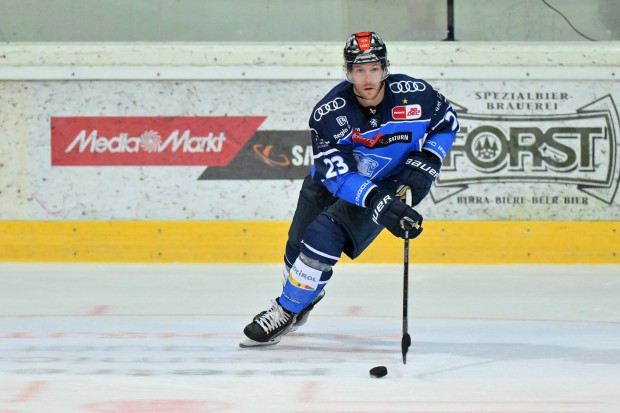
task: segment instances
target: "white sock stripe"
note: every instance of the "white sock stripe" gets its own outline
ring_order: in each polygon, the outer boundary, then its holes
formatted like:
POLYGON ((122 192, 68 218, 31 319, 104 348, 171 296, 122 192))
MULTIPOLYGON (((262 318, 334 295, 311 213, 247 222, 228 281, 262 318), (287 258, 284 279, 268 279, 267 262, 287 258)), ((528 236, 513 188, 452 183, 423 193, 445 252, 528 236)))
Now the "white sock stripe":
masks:
POLYGON ((332 259, 338 261, 339 259, 339 257, 329 255, 318 250, 312 247, 306 243, 304 241, 304 244, 308 249, 316 254, 320 255, 324 257, 332 259))

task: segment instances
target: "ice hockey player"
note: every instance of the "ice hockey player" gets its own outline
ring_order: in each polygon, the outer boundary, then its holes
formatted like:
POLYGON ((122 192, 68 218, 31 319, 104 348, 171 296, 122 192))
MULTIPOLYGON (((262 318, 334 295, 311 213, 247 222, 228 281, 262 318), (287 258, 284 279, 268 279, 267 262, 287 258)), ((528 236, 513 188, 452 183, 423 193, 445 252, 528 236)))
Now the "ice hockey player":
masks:
POLYGON ((386 45, 375 32, 359 32, 349 36, 344 49, 344 57, 346 78, 317 103, 310 116, 309 123, 312 138, 314 165, 302 185, 285 249, 282 294, 272 301, 272 307, 256 315, 243 331, 240 347, 263 346, 277 344, 285 334, 295 330, 306 322, 310 312, 325 295, 325 286, 333 274, 333 268, 343 253, 353 259, 359 256, 385 227, 397 237, 404 238, 406 228, 411 239, 422 233, 422 216, 413 209, 428 194, 459 128, 456 112, 448 101, 426 81, 401 74, 390 74, 386 45), (410 188, 413 198, 410 206, 398 197, 406 187, 410 188))

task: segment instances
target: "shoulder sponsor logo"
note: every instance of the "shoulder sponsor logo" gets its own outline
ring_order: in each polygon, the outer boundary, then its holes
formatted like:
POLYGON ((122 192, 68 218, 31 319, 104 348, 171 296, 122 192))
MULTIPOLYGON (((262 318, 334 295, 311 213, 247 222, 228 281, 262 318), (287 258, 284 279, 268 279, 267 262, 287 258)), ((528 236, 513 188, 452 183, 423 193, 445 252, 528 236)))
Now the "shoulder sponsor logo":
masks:
MULTIPOLYGON (((313 119, 318 122, 322 119, 322 117, 331 112, 341 109, 346 106, 346 102, 342 97, 338 97, 333 100, 327 103, 320 106, 314 111, 313 115, 313 119)), ((346 116, 345 119, 346 121, 346 116)))
POLYGON ((398 82, 390 83, 389 87, 392 92, 396 93, 421 92, 426 90, 426 84, 422 82, 416 81, 400 81, 398 82))
POLYGON ((398 120, 408 120, 417 119, 421 118, 422 114, 421 107, 418 103, 413 105, 397 106, 392 109, 392 115, 393 119, 398 120))
POLYGON ((52 117, 51 122, 52 166, 158 166, 175 165, 220 166, 227 165, 236 155, 239 150, 251 137, 266 117, 227 117, 52 117))

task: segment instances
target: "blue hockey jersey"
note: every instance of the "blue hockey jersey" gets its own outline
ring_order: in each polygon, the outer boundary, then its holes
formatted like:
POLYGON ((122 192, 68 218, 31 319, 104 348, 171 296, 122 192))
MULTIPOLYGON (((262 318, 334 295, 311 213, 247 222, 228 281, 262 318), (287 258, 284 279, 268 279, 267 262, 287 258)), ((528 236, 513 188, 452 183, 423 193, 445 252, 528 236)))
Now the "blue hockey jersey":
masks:
POLYGON ((312 138, 314 163, 311 174, 315 181, 322 182, 334 196, 360 206, 367 206, 367 196, 379 181, 393 180, 402 169, 410 152, 422 149, 433 153, 443 160, 451 146, 459 127, 455 110, 445 98, 425 81, 400 74, 387 76, 385 83, 385 94, 382 102, 373 113, 363 110, 357 102, 350 82, 343 81, 331 90, 314 108, 309 121, 312 138))

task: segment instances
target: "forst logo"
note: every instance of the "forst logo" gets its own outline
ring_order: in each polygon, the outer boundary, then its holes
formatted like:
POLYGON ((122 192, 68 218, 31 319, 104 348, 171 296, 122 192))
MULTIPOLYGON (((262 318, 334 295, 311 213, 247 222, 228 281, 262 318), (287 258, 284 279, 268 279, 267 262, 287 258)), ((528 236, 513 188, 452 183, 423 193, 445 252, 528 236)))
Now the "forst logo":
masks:
MULTIPOLYGON (((601 127, 550 127, 546 130, 538 126, 510 126, 507 132, 496 126, 485 125, 470 129, 464 126, 460 132, 467 136, 465 145, 453 147, 453 151, 460 151, 465 153, 469 162, 482 172, 494 172, 506 169, 510 171, 525 171, 529 166, 530 172, 542 171, 547 172, 564 172, 576 170, 584 172, 593 170, 594 157, 592 152, 598 139, 605 139, 605 129, 601 127)), ((450 156, 449 164, 454 158, 450 156)))
POLYGON ((620 167, 618 157, 619 116, 612 97, 608 95, 578 109, 573 113, 554 115, 497 115, 468 113, 463 107, 459 111, 460 130, 451 149, 444 161, 433 195, 434 202, 439 202, 467 189, 470 185, 506 182, 540 182, 576 185, 579 190, 605 202, 611 204, 616 194, 620 178, 620 167))

